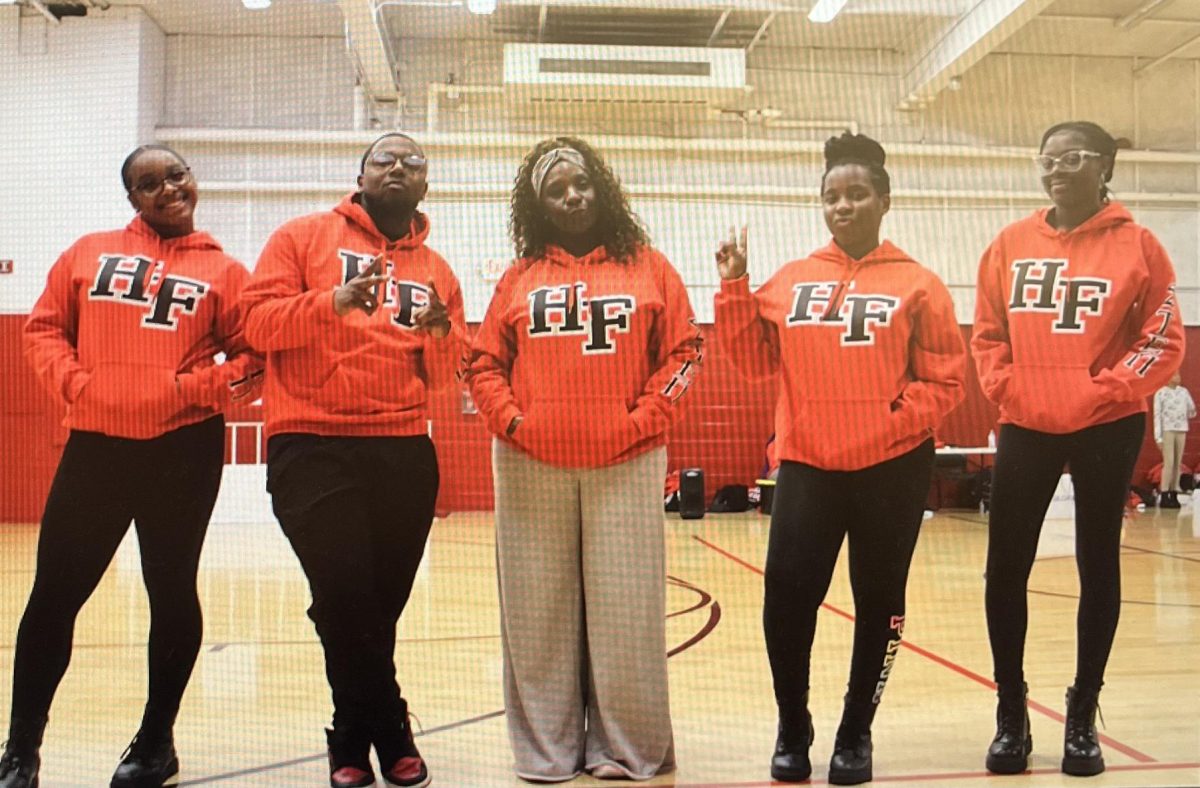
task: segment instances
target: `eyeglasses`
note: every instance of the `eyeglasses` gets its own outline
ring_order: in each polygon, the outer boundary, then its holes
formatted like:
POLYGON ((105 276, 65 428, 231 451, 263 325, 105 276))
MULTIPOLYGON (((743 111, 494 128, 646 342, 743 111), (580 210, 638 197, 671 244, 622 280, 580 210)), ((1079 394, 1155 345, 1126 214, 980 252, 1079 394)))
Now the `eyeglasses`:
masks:
POLYGON ((427 165, 427 158, 420 154, 407 154, 402 156, 386 151, 378 151, 371 154, 368 160, 372 164, 390 170, 399 162, 407 169, 417 171, 425 169, 427 165))
POLYGON ((1086 161, 1093 158, 1100 158, 1102 154, 1087 150, 1074 150, 1065 153, 1058 157, 1042 154, 1032 158, 1041 172, 1048 175, 1056 170, 1066 173, 1072 173, 1080 171, 1086 161))
POLYGON ((177 189, 187 183, 191 177, 190 168, 172 169, 162 179, 148 178, 140 181, 129 190, 131 193, 135 191, 147 197, 154 197, 161 193, 165 185, 170 184, 177 189))

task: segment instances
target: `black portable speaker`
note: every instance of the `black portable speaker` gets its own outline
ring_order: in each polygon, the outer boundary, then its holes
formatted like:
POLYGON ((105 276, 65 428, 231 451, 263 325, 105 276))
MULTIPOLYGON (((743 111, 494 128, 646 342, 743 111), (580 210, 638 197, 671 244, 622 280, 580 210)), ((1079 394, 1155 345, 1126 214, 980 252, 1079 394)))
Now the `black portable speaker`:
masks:
POLYGON ((680 492, 679 511, 682 519, 699 519, 704 517, 706 506, 704 478, 703 470, 698 468, 683 469, 680 473, 680 492))

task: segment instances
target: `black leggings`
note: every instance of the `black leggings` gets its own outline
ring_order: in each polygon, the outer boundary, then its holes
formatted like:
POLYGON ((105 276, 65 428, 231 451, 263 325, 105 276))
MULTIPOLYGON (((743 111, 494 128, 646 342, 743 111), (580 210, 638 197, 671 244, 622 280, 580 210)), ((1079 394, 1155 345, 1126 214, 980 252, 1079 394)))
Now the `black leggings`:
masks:
POLYGON ((406 716, 406 706, 396 681, 394 658, 397 622, 409 598, 433 519, 440 477, 434 446, 427 436, 399 437, 325 437, 308 434, 285 434, 272 437, 268 445, 268 483, 275 513, 309 580, 313 600, 309 612, 325 652, 326 674, 333 693, 335 727, 367 732, 406 716))
POLYGON ((987 563, 986 610, 996 683, 1015 686, 1024 681, 1023 658, 1027 624, 1027 587, 1045 514, 1065 465, 1069 465, 1075 492, 1076 557, 1081 589, 1077 620, 1077 649, 1076 686, 1092 690, 1100 689, 1120 614, 1120 530, 1130 482, 1145 430, 1145 414, 1136 415, 1062 435, 1043 433, 1008 424, 1001 426, 992 485, 987 563))
POLYGON ((76 616, 99 583, 132 520, 136 523, 145 586, 149 597, 151 620, 148 648, 149 688, 144 725, 166 731, 172 726, 196 659, 202 638, 202 616, 195 584, 201 548, 219 487, 224 457, 224 422, 220 416, 146 440, 115 438, 97 433, 74 431, 70 434, 47 499, 39 536, 35 582, 19 628, 15 652, 12 711, 15 718, 34 720, 46 718, 56 690, 69 664, 76 616))
POLYGON ((850 575, 856 614, 853 652, 847 700, 877 705, 897 653, 904 622, 906 581, 928 494, 934 451, 930 440, 908 453, 858 471, 827 471, 796 462, 782 462, 772 512, 765 580, 764 628, 777 701, 781 709, 801 706, 809 686, 810 662, 818 610, 826 595, 844 537, 849 536, 850 575))

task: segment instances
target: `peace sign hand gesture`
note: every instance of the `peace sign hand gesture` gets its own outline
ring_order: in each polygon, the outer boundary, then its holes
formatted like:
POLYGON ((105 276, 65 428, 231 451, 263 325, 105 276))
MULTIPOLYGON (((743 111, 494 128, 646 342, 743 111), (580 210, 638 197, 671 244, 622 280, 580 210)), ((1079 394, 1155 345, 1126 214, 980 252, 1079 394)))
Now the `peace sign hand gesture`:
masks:
POLYGON ((732 226, 729 229, 729 237, 721 241, 715 256, 720 279, 729 280, 740 278, 746 273, 748 256, 747 249, 747 226, 743 224, 739 237, 732 226))
POLYGON ((448 310, 438 293, 433 279, 428 279, 426 283, 429 305, 414 311, 413 320, 417 330, 428 332, 433 338, 442 339, 450 333, 451 324, 448 310))
POLYGON ((344 284, 335 289, 333 300, 334 310, 339 317, 343 317, 357 308, 369 316, 378 309, 380 302, 379 284, 386 282, 390 277, 381 273, 383 260, 382 256, 376 256, 370 266, 344 284))

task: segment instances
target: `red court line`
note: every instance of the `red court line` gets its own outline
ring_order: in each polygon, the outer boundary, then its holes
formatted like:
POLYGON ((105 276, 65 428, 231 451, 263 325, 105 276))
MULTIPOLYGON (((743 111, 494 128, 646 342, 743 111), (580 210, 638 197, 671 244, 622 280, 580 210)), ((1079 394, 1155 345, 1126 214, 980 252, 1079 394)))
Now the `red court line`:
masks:
MULTIPOLYGON (((986 677, 906 640, 902 640, 900 645, 946 668, 991 690, 995 690, 996 684, 986 677)), ((1156 759, 1103 734, 1099 734, 1100 741, 1111 748, 1141 763, 1156 763, 1156 759)), ((714 551, 762 576, 764 571, 701 537, 693 535, 692 538, 714 551)), ((1028 703, 1029 708, 1061 723, 1065 721, 1063 714, 1029 698, 1028 703)), ((822 608, 850 621, 855 621, 854 615, 823 602, 822 608)))
MULTIPOLYGON (((956 781, 995 778, 999 776, 985 771, 974 772, 936 773, 887 776, 874 775, 873 782, 893 782, 897 783, 916 782, 956 781)), ((1200 769, 1200 763, 1155 763, 1107 766, 1106 772, 1167 771, 1189 769, 1200 769)), ((780 786, 789 784, 772 781, 750 781, 744 782, 701 783, 677 783, 674 788, 766 788, 770 786, 780 786)), ((1044 775, 1061 774, 1060 768, 1044 767, 1026 771, 1022 774, 1035 776, 1044 775)), ((804 782, 803 785, 828 785, 826 781, 817 779, 804 782)))

